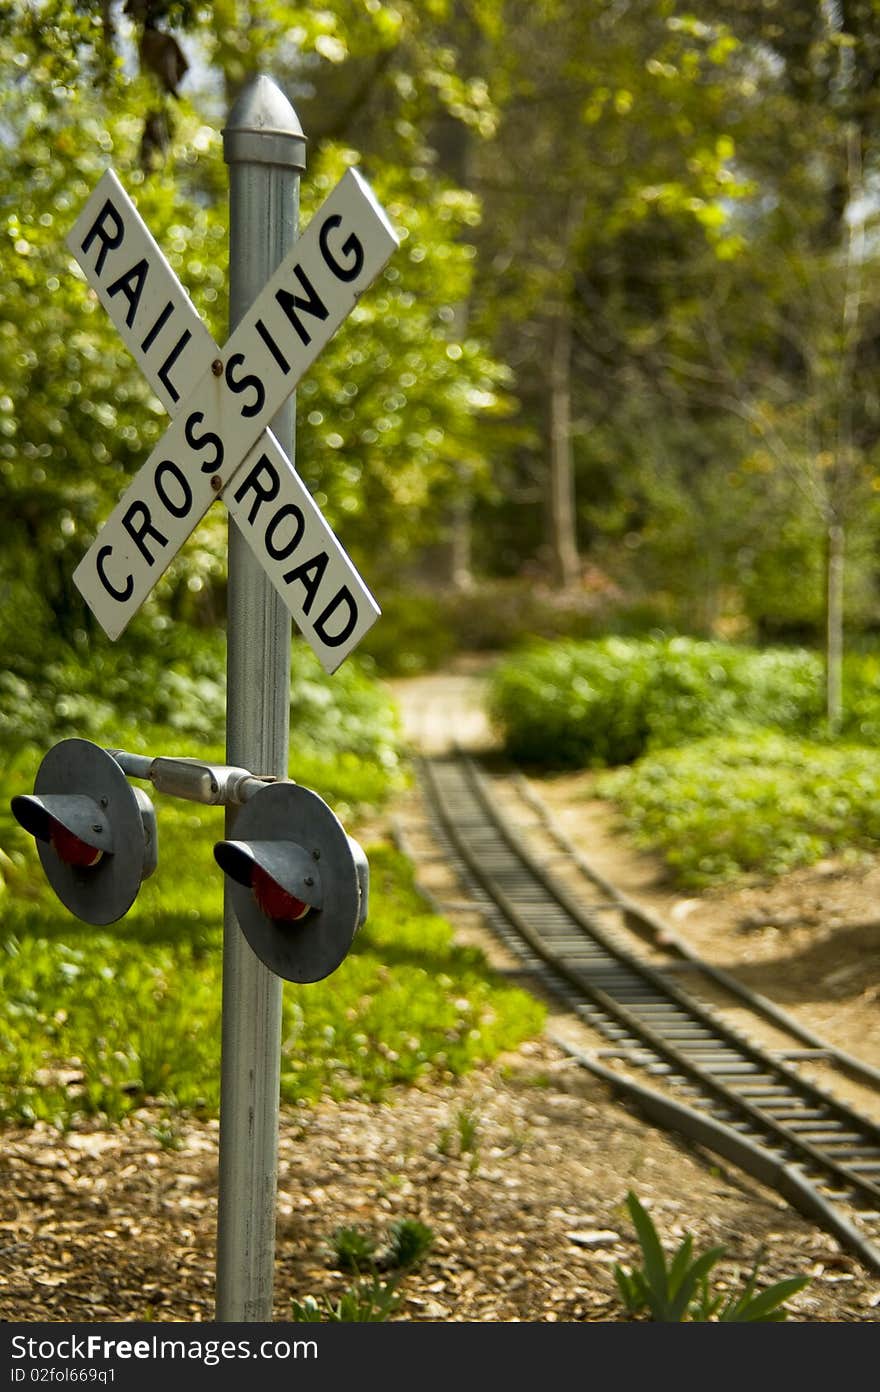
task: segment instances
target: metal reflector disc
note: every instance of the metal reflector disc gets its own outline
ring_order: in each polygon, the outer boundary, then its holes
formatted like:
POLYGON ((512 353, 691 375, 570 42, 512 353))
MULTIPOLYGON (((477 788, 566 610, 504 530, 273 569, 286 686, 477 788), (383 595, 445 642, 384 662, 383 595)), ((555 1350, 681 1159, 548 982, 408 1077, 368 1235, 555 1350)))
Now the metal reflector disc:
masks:
POLYGON ((64 863, 49 842, 39 839, 35 843, 48 880, 63 903, 80 919, 99 926, 115 922, 127 912, 137 895, 145 870, 144 825, 137 797, 116 761, 103 748, 79 737, 61 741, 47 752, 37 773, 33 792, 37 798, 45 798, 47 808, 64 808, 63 796, 76 795, 90 799, 101 817, 92 824, 102 830, 90 833, 96 841, 112 835, 112 851, 105 851, 97 864, 82 866, 64 863))
MULTIPOLYGON (((235 839, 215 846, 215 858, 229 875, 229 890, 237 919, 253 951, 268 968, 281 978, 300 983, 315 982, 332 974, 347 955, 361 919, 362 887, 352 847, 339 819, 316 793, 297 784, 279 782, 262 788, 237 814, 232 833, 235 839), (315 868, 321 891, 319 904, 297 922, 270 918, 260 910, 253 897, 249 876, 241 875, 248 883, 237 882, 229 866, 241 858, 241 849, 245 843, 252 848, 252 859, 268 862, 267 843, 277 843, 279 852, 284 852, 284 843, 296 845, 296 870, 310 862, 315 868), (234 852, 232 858, 225 853, 227 848, 234 852)), ((298 898, 317 898, 307 890, 296 888, 298 898)))

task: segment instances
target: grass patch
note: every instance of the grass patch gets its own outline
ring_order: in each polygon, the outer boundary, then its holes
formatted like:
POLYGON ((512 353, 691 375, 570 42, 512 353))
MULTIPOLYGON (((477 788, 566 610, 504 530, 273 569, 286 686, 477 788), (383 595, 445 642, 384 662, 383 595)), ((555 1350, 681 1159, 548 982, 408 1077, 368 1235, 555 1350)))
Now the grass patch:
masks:
MULTIPOLYGON (((44 1119, 64 1129, 94 1115, 115 1123, 145 1103, 158 1109, 169 1138, 179 1111, 210 1117, 218 1112, 220 1075, 222 880, 211 853, 223 832, 223 810, 155 795, 159 826, 159 867, 124 920, 97 929, 73 919, 48 890, 30 838, 15 824, 8 807, 13 792, 31 789, 38 756, 32 747, 15 757, 0 779, 0 1021, 0 1119, 18 1123, 44 1119)), ((371 867, 370 917, 348 958, 328 980, 303 987, 284 983, 281 1096, 285 1103, 312 1101, 321 1096, 380 1098, 393 1086, 460 1074, 538 1031, 544 1015, 537 1002, 493 976, 480 952, 454 945, 450 925, 430 912, 415 888, 411 865, 387 844, 367 846, 371 867)), ((312 755, 292 758, 292 772, 346 816, 377 805, 393 784, 388 770, 355 755, 329 760, 312 755)), ((156 752, 184 752, 171 731, 127 731, 119 746, 156 752)), ((222 752, 210 747, 199 752, 216 759, 222 752)))
POLYGON ((774 875, 846 851, 880 852, 880 770, 875 750, 856 746, 830 746, 756 729, 744 737, 715 737, 645 756, 632 766, 598 775, 594 788, 598 795, 612 800, 623 814, 625 826, 639 848, 660 853, 679 887, 698 890, 750 876, 774 875))

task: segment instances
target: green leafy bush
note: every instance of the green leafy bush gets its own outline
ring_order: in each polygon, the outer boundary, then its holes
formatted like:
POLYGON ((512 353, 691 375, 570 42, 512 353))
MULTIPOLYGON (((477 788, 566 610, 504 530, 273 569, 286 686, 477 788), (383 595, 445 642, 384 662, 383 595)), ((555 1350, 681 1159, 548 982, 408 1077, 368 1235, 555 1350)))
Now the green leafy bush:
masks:
POLYGON ((748 736, 712 738, 645 756, 631 767, 607 772, 596 778, 595 791, 616 803, 638 848, 660 852, 679 886, 696 890, 752 873, 775 874, 852 848, 880 851, 880 768, 875 750, 853 746, 830 746, 792 738, 770 731, 753 730, 748 736))
POLYGON ((601 767, 631 762, 648 750, 677 745, 702 736, 760 725, 774 725, 790 733, 806 734, 818 728, 822 707, 822 671, 819 657, 802 649, 753 649, 681 637, 658 640, 610 637, 592 642, 540 644, 501 662, 489 681, 488 710, 510 757, 525 763, 559 767, 601 767))
MULTIPOLYGON (((196 630, 171 624, 144 637, 143 630, 122 648, 98 639, 79 656, 68 647, 46 653, 42 660, 22 654, 10 657, 0 676, 0 750, 12 750, 28 743, 47 745, 61 738, 76 735, 113 747, 123 747, 119 732, 122 727, 164 727, 166 747, 155 752, 182 753, 187 741, 213 742, 223 747, 226 717, 226 644, 223 632, 196 630), (169 734, 176 747, 168 748, 169 734)), ((293 642, 291 658, 291 754, 303 751, 328 757, 343 753, 373 762, 390 770, 398 766, 400 747, 399 719, 389 692, 356 656, 350 658, 329 678, 310 650, 301 640, 293 642)))

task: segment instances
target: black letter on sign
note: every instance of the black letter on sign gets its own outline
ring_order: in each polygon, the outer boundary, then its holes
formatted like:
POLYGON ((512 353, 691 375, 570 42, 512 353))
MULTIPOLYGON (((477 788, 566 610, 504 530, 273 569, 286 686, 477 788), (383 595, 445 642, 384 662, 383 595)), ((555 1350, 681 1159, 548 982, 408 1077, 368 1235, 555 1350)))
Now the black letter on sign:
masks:
POLYGON ((289 583, 296 579, 301 580, 306 591, 306 597, 303 607, 303 613, 308 614, 316 596, 323 576, 328 564, 328 555, 325 551, 320 553, 283 575, 284 583, 289 583), (311 572, 315 573, 308 579, 311 572))
POLYGON ((309 298, 304 300, 284 289, 276 290, 275 299, 295 329, 303 344, 308 345, 311 340, 308 332, 299 320, 296 310, 299 309, 321 320, 327 320, 328 311, 299 265, 295 265, 293 271, 309 298))
POLYGON ((113 296, 121 291, 130 304, 126 314, 126 323, 128 327, 132 327, 148 272, 148 262, 142 258, 130 269, 109 286, 107 292, 108 296, 113 296))
POLYGON ((159 369, 157 374, 160 380, 166 387, 173 401, 177 402, 179 398, 179 393, 169 379, 167 375, 191 336, 191 332, 187 328, 181 336, 159 369))
POLYGON ((154 482, 158 496, 171 514, 180 518, 186 516, 191 507, 193 499, 192 491, 187 479, 177 464, 166 459, 158 465, 154 474, 154 482), (176 503, 172 501, 165 488, 164 479, 166 474, 172 475, 177 482, 182 492, 182 500, 176 503))
POLYGON ((268 348, 279 367, 285 375, 290 371, 290 364, 281 352, 277 344, 264 323, 262 319, 258 318, 255 323, 255 327, 268 348))
POLYGON ((173 303, 169 300, 141 343, 141 350, 145 352, 149 349, 160 331, 170 316, 173 310, 173 303))
POLYGON ((237 380, 233 375, 232 369, 244 362, 244 354, 239 353, 231 356, 226 365, 225 375, 227 384, 234 393, 241 393, 252 387, 256 394, 254 399, 250 404, 241 407, 241 415, 245 417, 252 417, 258 414, 265 402, 265 389, 261 380, 255 374, 249 374, 237 380))
POLYGON ((117 210, 111 201, 107 199, 98 218, 87 233, 81 245, 81 250, 86 253, 96 236, 100 239, 101 244, 95 267, 96 273, 100 276, 108 250, 115 249, 121 245, 124 235, 124 225, 117 210), (115 225, 111 234, 104 225, 106 219, 115 225))
POLYGON ((322 225, 319 234, 319 244, 326 263, 337 278, 345 282, 349 282, 357 278, 363 267, 364 261, 363 247, 356 235, 352 233, 342 245, 341 250, 346 256, 351 258, 350 264, 346 267, 336 260, 328 244, 328 233, 330 229, 338 226, 341 222, 340 215, 330 215, 322 225))
POLYGON ((149 510, 145 504, 139 500, 131 504, 122 519, 122 524, 150 566, 153 565, 155 559, 145 544, 144 538, 151 535, 161 547, 167 545, 167 539, 153 526, 149 510), (136 531, 135 522, 136 514, 140 514, 140 528, 136 531))
POLYGON ((302 512, 295 504, 287 504, 279 508, 270 521, 266 529, 265 538, 266 549, 272 559, 283 560, 290 556, 299 544, 305 529, 305 520, 302 512), (275 546, 274 535, 279 523, 287 516, 293 516, 296 520, 294 535, 291 540, 279 547, 275 546))
POLYGON ((124 590, 118 590, 112 585, 105 572, 104 567, 105 558, 112 553, 112 546, 106 545, 99 550, 96 560, 96 568, 102 584, 112 598, 120 602, 126 601, 132 594, 134 587, 133 577, 129 574, 125 582, 124 590))
POLYGON ((357 621, 357 609, 350 591, 347 586, 343 585, 315 622, 314 627, 315 631, 325 644, 332 647, 341 645, 350 635, 354 629, 357 621), (332 636, 326 631, 326 623, 328 619, 343 602, 348 606, 348 616, 341 630, 332 636))
POLYGON ((256 464, 234 495, 235 501, 240 503, 247 492, 253 489, 254 497, 247 522, 252 525, 262 503, 274 499, 279 491, 280 481, 277 473, 265 454, 261 454, 256 464), (259 482, 259 475, 264 472, 268 477, 267 486, 263 487, 259 482))
POLYGON ((204 413, 199 410, 190 414, 185 423, 184 431, 186 440, 192 449, 197 450, 204 445, 210 445, 214 451, 213 457, 202 462, 200 470, 204 473, 211 473, 222 464, 225 452, 223 444, 219 436, 214 431, 207 431, 201 435, 196 435, 194 427, 204 419, 204 413))

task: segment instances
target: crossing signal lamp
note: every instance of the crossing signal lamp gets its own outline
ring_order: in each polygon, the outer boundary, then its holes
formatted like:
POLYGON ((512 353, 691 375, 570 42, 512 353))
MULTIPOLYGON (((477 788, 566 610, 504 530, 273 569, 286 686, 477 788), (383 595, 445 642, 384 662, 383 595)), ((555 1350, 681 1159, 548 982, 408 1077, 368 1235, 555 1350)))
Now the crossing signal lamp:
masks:
POLYGON ((144 792, 131 787, 117 761, 103 748, 79 737, 61 741, 47 752, 38 770, 32 795, 17 795, 11 799, 11 809, 18 822, 36 839, 37 850, 48 880, 63 904, 81 920, 96 925, 107 925, 127 914, 144 880, 154 871, 157 863, 157 828, 154 807, 144 792))
POLYGON ((33 835, 46 876, 62 903, 82 920, 98 926, 114 922, 127 914, 143 882, 157 867, 157 828, 154 807, 145 793, 129 784, 126 775, 150 779, 158 789, 206 803, 240 804, 231 838, 214 845, 215 859, 229 879, 232 904, 241 929, 255 954, 276 975, 299 984, 321 980, 337 970, 368 913, 369 867, 365 853, 318 794, 293 782, 263 782, 244 770, 204 764, 199 760, 155 758, 106 750, 80 737, 60 741, 47 752, 38 770, 33 794, 13 796, 10 807, 19 823, 33 835))
POLYGON ((367 859, 360 845, 348 835, 328 805, 314 792, 295 783, 279 782, 266 785, 244 805, 234 821, 234 839, 221 841, 214 846, 215 859, 230 881, 231 899, 239 924, 253 951, 270 970, 282 978, 299 983, 314 982, 332 974, 343 960, 367 914, 369 871, 367 859))

